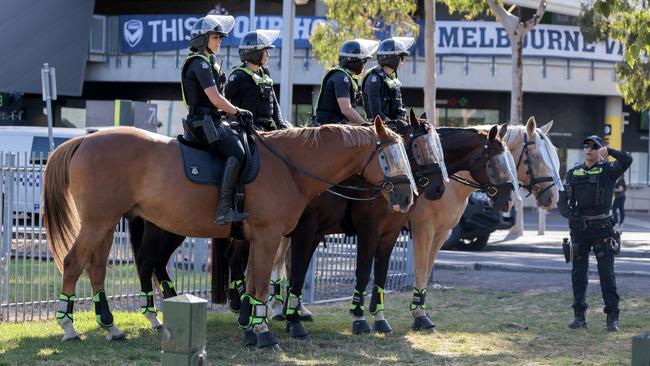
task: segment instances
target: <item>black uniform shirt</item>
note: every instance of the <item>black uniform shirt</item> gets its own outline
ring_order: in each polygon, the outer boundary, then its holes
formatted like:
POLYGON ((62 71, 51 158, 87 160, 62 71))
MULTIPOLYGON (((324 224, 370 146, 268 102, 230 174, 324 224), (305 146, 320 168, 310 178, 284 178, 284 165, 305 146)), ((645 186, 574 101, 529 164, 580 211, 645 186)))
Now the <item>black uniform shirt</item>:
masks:
POLYGON ((316 117, 316 121, 319 123, 331 122, 336 123, 346 120, 346 117, 342 114, 336 98, 349 98, 352 104, 351 83, 357 82, 341 71, 337 71, 332 73, 322 87, 319 106, 317 106, 316 117))
POLYGON ((632 157, 624 152, 608 148, 608 153, 617 160, 613 161, 601 161, 594 164, 591 168, 587 168, 585 164, 580 164, 569 170, 564 178, 565 191, 560 191, 560 195, 558 205, 558 209, 563 216, 568 218, 571 214, 570 209, 571 201, 572 197, 579 215, 598 215, 607 213, 611 208, 616 180, 627 170, 633 161, 632 157), (597 174, 589 174, 588 170, 594 173, 601 171, 597 174))
POLYGON ((205 89, 212 86, 217 86, 217 80, 219 76, 218 72, 214 69, 212 65, 200 57, 192 57, 183 68, 182 77, 182 85, 185 98, 187 105, 202 108, 209 108, 216 109, 210 101, 204 90, 205 89))

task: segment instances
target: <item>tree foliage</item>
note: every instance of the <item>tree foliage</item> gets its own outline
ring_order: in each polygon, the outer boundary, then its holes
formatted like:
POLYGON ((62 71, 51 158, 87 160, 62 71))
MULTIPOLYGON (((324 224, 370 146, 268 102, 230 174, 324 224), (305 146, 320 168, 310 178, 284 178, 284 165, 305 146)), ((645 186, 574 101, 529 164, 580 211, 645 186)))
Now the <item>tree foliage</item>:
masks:
POLYGON ((624 55, 624 61, 616 66, 616 72, 619 83, 619 89, 626 103, 632 106, 636 111, 650 110, 650 66, 648 62, 650 55, 650 10, 645 1, 623 0, 598 0, 591 6, 583 6, 583 10, 578 22, 587 41, 594 42, 604 41, 609 38, 621 42, 625 48, 624 55))
POLYGON ((374 32, 381 31, 387 31, 393 36, 410 34, 417 35, 418 27, 413 18, 417 5, 417 0, 368 0, 364 1, 352 0, 323 0, 328 9, 327 22, 317 27, 312 34, 310 38, 313 48, 314 56, 328 68, 334 66, 338 60, 338 50, 345 41, 356 38, 375 39, 374 32))

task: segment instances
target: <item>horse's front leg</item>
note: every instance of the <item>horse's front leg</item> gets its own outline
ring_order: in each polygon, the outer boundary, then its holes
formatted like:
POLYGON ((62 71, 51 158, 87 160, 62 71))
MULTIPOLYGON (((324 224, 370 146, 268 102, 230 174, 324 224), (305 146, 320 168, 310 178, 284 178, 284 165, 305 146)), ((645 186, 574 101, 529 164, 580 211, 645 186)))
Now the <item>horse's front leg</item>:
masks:
POLYGON ((368 284, 374 256, 379 240, 379 236, 376 232, 375 225, 367 225, 372 229, 368 232, 360 231, 358 234, 356 272, 356 282, 349 311, 352 316, 353 322, 352 330, 353 334, 359 334, 368 333, 372 331, 365 317, 365 306, 366 288, 368 284))
POLYGON ((269 307, 272 311, 271 320, 281 321, 286 319, 283 313, 283 306, 285 293, 284 289, 287 280, 288 272, 282 274, 285 263, 288 259, 290 244, 290 238, 282 237, 279 247, 274 260, 270 286, 269 307))
POLYGON ((399 230, 397 233, 392 235, 386 235, 381 238, 376 251, 374 259, 374 284, 369 309, 370 313, 375 317, 375 321, 373 325, 373 331, 380 333, 392 334, 392 329, 384 317, 385 301, 384 290, 386 285, 388 269, 393 248, 399 234, 399 230))
POLYGON ((245 329, 252 327, 256 337, 256 346, 259 348, 264 348, 276 346, 278 342, 268 328, 267 313, 267 306, 266 302, 268 294, 268 285, 270 280, 273 263, 280 242, 281 234, 277 229, 257 229, 252 236, 250 242, 250 247, 249 262, 247 270, 247 292, 242 298, 241 308, 238 320, 238 325, 245 329))
POLYGON ((433 332, 435 331, 435 326, 433 322, 426 313, 426 300, 427 286, 431 265, 429 260, 435 234, 435 227, 430 220, 420 220, 414 219, 414 215, 411 215, 411 229, 413 237, 414 275, 413 298, 409 308, 414 319, 412 326, 412 330, 423 330, 433 332))

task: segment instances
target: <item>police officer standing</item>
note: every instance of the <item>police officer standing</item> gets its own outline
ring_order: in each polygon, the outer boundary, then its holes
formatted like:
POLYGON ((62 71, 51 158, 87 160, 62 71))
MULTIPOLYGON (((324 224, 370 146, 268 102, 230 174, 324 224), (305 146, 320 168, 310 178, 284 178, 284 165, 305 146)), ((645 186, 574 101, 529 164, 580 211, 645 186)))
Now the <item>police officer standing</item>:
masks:
POLYGON ((572 282, 574 297, 573 306, 575 318, 569 327, 575 329, 587 327, 585 312, 588 307, 586 300, 586 290, 588 282, 588 265, 589 253, 592 247, 597 259, 600 281, 603 298, 605 304, 604 311, 607 315, 607 331, 618 331, 619 304, 614 271, 614 256, 620 249, 620 238, 615 239, 617 233, 613 230, 612 205, 615 181, 631 166, 632 158, 629 154, 605 146, 601 138, 597 136, 589 136, 584 141, 584 163, 569 170, 565 178, 565 190, 560 192, 560 199, 558 205, 561 214, 569 219, 570 234, 574 249, 572 275, 572 282), (611 155, 616 160, 611 162, 606 159, 611 155))
POLYGON ((379 43, 377 54, 378 65, 369 72, 364 78, 362 83, 363 99, 364 107, 366 114, 369 118, 373 118, 378 115, 384 120, 406 119, 406 111, 403 106, 401 92, 401 83, 398 78, 397 71, 403 65, 404 57, 410 55, 408 49, 414 44, 414 38, 410 37, 393 37, 384 40, 379 43))
POLYGON ((344 42, 339 51, 339 66, 327 71, 321 83, 321 89, 317 104, 315 120, 317 125, 332 123, 349 123, 355 125, 361 125, 368 122, 353 108, 362 104, 361 92, 358 84, 354 76, 361 74, 367 62, 377 50, 378 41, 364 39, 356 39, 344 42))
POLYGON ((197 20, 191 31, 190 53, 184 62, 181 73, 181 84, 183 100, 189 111, 187 118, 183 123, 186 136, 190 139, 199 140, 208 145, 211 150, 225 159, 225 163, 216 215, 216 224, 224 224, 241 221, 247 217, 246 213, 236 212, 233 206, 233 197, 235 185, 239 177, 241 165, 245 156, 244 149, 238 137, 227 122, 222 120, 224 113, 235 116, 244 124, 252 123, 252 112, 233 106, 221 93, 225 79, 213 55, 219 51, 222 38, 226 37, 235 24, 233 16, 215 15, 208 15, 197 20))
POLYGON ((233 69, 228 79, 225 91, 226 98, 236 106, 252 111, 254 118, 254 128, 269 131, 292 127, 289 123, 284 120, 273 87, 273 81, 270 76, 267 64, 269 57, 268 49, 275 48, 273 42, 278 38, 279 30, 257 30, 248 33, 242 38, 239 47, 239 55, 243 64, 233 69))

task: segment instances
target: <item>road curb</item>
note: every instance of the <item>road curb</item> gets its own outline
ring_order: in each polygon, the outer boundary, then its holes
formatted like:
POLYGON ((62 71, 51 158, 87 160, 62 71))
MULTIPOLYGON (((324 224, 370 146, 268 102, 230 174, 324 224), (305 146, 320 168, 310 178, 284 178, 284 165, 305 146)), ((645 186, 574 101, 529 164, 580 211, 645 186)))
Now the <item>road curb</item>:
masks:
MULTIPOLYGON (((489 243, 486 247, 484 251, 495 251, 518 252, 526 252, 537 253, 552 254, 563 255, 562 249, 557 248, 537 247, 533 245, 516 244, 512 245, 504 244, 497 244, 489 243)), ((642 258, 650 258, 650 251, 646 251, 642 252, 638 251, 632 252, 627 251, 622 251, 617 257, 642 258)))
MULTIPOLYGON (((435 262, 434 269, 455 270, 461 271, 480 270, 511 272, 544 273, 571 273, 571 269, 568 264, 566 268, 549 267, 539 266, 528 266, 509 264, 480 263, 478 262, 449 262, 440 260, 435 262)), ((637 271, 616 271, 615 274, 618 277, 622 276, 627 277, 639 277, 650 278, 650 273, 637 271)), ((589 275, 598 275, 597 269, 589 269, 589 275)))

